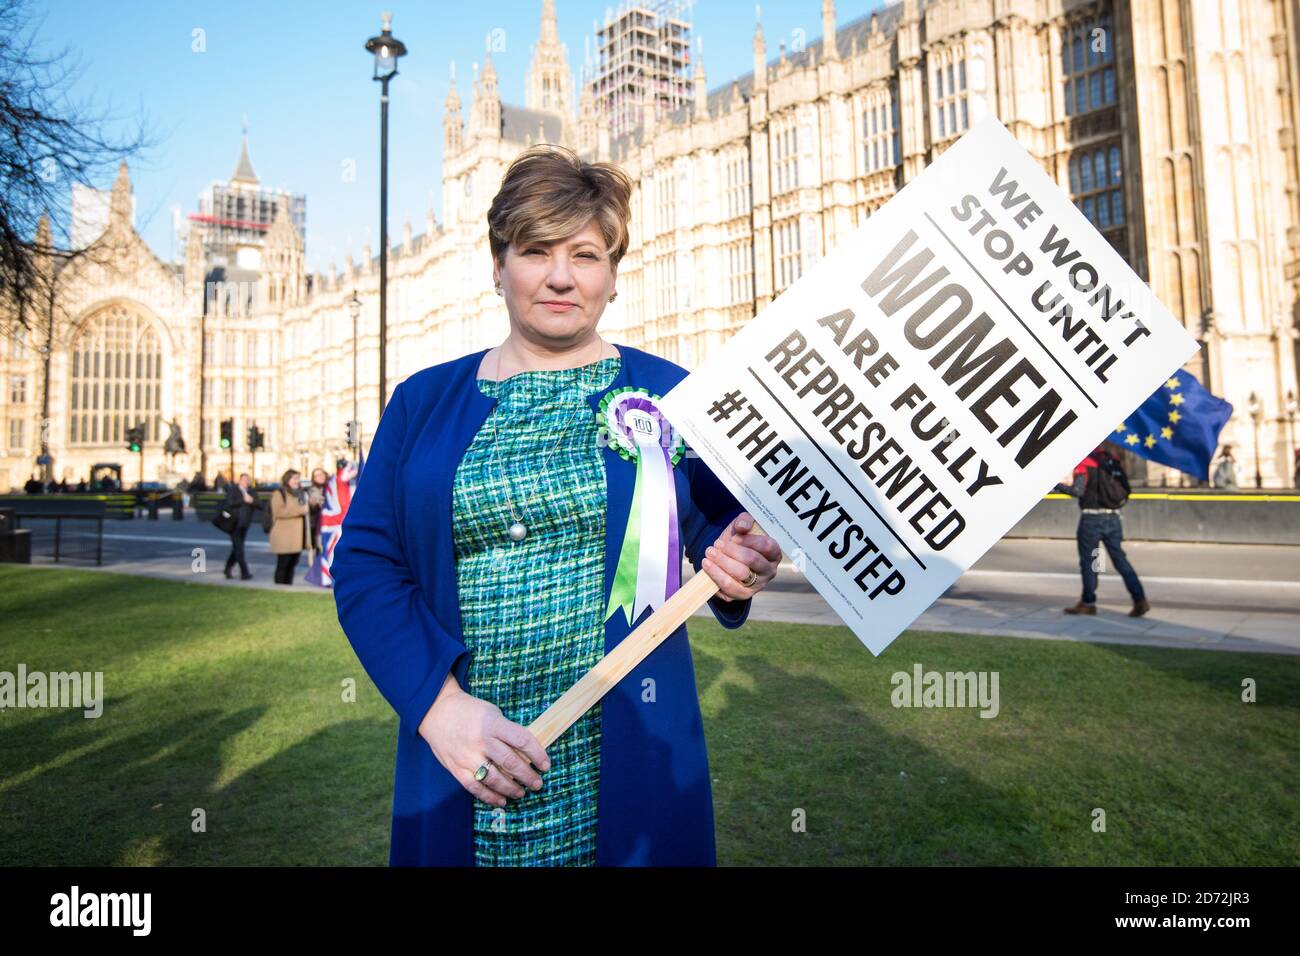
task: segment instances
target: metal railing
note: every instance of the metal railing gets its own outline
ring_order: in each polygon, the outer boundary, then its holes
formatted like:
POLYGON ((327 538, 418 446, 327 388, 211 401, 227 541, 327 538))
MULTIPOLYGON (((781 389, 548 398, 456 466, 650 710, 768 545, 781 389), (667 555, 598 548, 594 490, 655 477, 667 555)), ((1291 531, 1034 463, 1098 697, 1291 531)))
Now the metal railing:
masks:
MULTIPOLYGON (((53 550, 53 560, 58 564, 64 555, 63 542, 63 521, 94 521, 96 525, 95 562, 98 567, 103 565, 103 523, 105 516, 104 512, 78 511, 52 512, 48 510, 34 511, 13 509, 16 528, 22 529, 24 519, 40 521, 54 521, 53 550)), ((33 533, 33 553, 36 545, 36 537, 33 533)))

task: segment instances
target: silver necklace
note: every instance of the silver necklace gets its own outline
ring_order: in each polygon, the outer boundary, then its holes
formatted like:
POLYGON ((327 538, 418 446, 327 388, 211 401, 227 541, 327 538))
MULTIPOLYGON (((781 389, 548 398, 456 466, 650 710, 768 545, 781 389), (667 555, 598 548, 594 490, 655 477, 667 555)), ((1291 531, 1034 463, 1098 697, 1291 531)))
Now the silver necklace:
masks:
MULTIPOLYGON (((510 484, 507 480, 499 456, 499 443, 495 423, 495 409, 491 417, 493 441, 493 457, 496 462, 500 479, 507 491, 507 503, 513 520, 507 531, 508 538, 517 542, 525 539, 529 529, 516 513, 510 484)), ((568 422, 547 457, 544 464, 548 465, 573 422, 582 416, 583 411, 580 407, 578 414, 568 422)), ((542 467, 525 502, 524 517, 534 499, 539 482, 546 468, 542 467)), ((496 366, 497 380, 499 383, 500 351, 498 351, 496 366)), ((601 339, 601 355, 605 343, 601 339)))

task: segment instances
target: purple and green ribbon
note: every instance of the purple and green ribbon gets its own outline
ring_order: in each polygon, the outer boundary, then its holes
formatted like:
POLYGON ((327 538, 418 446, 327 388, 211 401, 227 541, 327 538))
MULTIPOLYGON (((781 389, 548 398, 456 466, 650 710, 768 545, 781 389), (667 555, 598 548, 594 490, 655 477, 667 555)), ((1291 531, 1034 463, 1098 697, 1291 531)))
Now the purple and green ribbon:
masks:
POLYGON ((679 530, 675 482, 672 468, 684 455, 685 441, 655 404, 661 396, 651 395, 646 389, 629 387, 608 393, 602 400, 597 413, 600 435, 624 458, 636 464, 634 491, 604 621, 622 607, 630 626, 646 608, 657 608, 680 587, 679 530))

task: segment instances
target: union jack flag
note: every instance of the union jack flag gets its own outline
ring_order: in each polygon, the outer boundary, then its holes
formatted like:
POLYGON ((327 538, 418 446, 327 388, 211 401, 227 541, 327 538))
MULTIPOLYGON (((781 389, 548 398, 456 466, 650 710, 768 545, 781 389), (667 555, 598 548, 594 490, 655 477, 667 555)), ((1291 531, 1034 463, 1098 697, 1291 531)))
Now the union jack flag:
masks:
POLYGON ((320 519, 320 529, 322 549, 304 575, 306 582, 331 589, 334 580, 330 572, 335 550, 342 534, 342 526, 364 464, 364 452, 359 451, 359 460, 355 463, 346 463, 338 468, 327 484, 320 519))

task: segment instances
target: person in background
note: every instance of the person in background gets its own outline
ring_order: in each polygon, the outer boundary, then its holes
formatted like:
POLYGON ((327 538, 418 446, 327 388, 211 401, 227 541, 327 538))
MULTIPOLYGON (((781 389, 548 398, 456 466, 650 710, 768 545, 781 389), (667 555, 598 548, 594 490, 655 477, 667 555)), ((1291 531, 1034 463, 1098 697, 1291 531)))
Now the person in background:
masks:
POLYGON ((1238 488, 1237 465, 1230 445, 1225 445, 1220 460, 1213 474, 1213 485, 1218 488, 1238 488))
POLYGON ((75 490, 79 493, 86 493, 88 490, 88 485, 87 481, 84 477, 78 483, 75 490))
POLYGON ((271 508, 274 521, 270 534, 270 550, 278 556, 274 582, 292 586, 294 570, 303 550, 310 546, 308 531, 309 506, 304 501, 305 496, 300 491, 300 473, 292 469, 284 472, 279 489, 271 493, 271 508))
POLYGON ((223 507, 235 515, 236 525, 229 533, 231 540, 231 551, 225 562, 224 574, 227 579, 232 578, 232 568, 237 562, 241 572, 241 580, 247 580, 252 578, 245 556, 245 539, 255 513, 262 505, 256 493, 250 486, 250 476, 246 473, 239 475, 238 484, 228 487, 223 507))
POLYGON ((313 469, 311 484, 308 489, 308 503, 310 510, 310 518, 312 547, 314 551, 318 552, 322 551, 322 544, 320 530, 322 513, 329 477, 327 472, 322 468, 313 469))
POLYGON ((1122 524, 1119 510, 1127 500, 1129 485, 1119 457, 1103 442, 1075 468, 1071 485, 1057 484, 1056 491, 1079 498, 1080 518, 1076 537, 1083 585, 1080 602, 1063 610, 1068 615, 1095 615, 1100 551, 1103 544, 1116 570, 1121 576, 1134 604, 1128 616, 1140 617, 1150 610, 1141 581, 1122 549, 1122 524))
POLYGON ((1300 489, 1300 448, 1294 451, 1294 461, 1293 486, 1300 489))

